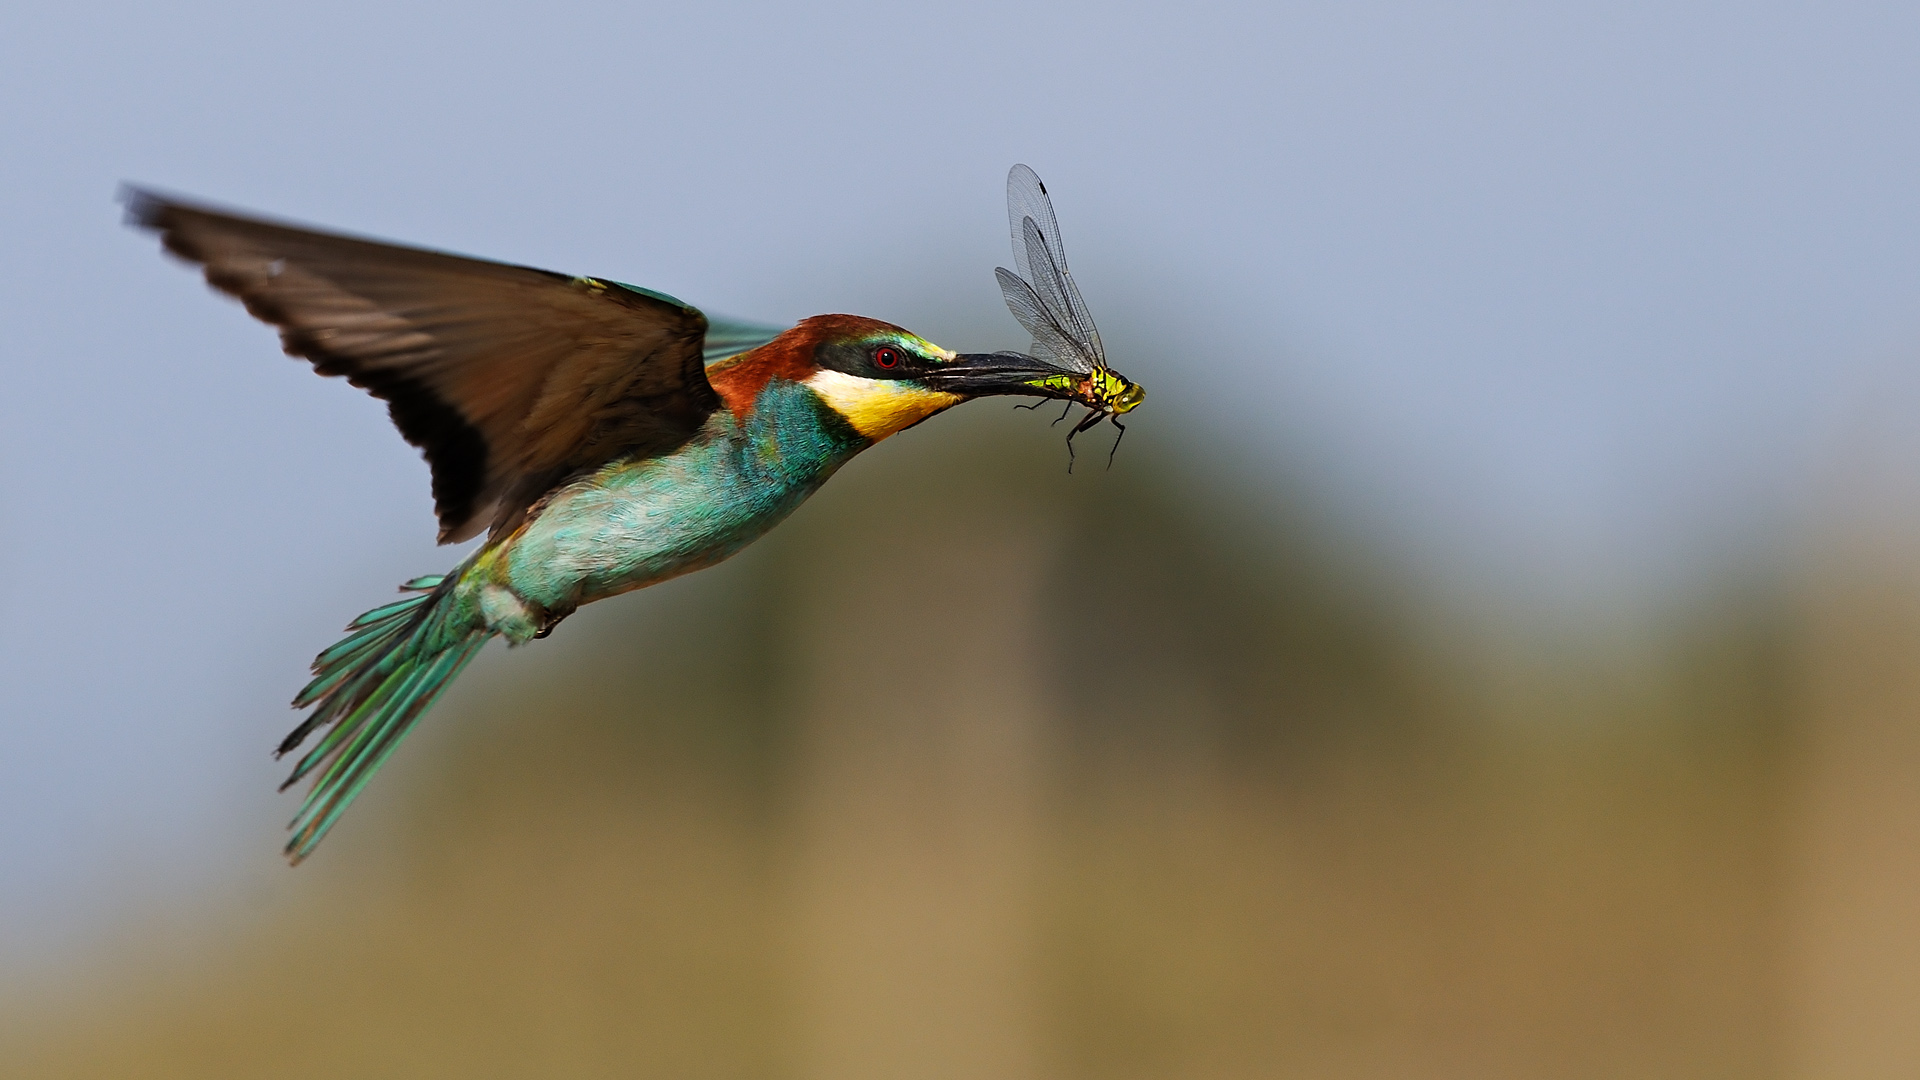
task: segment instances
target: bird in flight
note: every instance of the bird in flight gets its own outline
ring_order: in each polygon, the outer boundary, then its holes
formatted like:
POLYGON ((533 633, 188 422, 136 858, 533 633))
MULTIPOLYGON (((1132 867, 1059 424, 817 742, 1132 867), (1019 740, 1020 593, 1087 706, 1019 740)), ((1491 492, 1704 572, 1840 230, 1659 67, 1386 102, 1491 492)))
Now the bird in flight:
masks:
POLYGON ((1089 409, 1072 434, 1134 409, 1145 392, 1106 365, 1102 343, 1067 267, 1048 193, 1031 169, 1016 165, 1007 180, 1016 269, 996 271, 1008 307, 1034 340, 1031 352, 953 353, 888 322, 840 313, 810 317, 789 328, 718 319, 657 290, 293 227, 135 188, 123 192, 130 224, 158 233, 167 251, 204 267, 206 281, 279 330, 285 351, 386 401, 395 427, 429 462, 441 543, 486 539, 451 571, 406 581, 402 598, 364 613, 312 663, 313 678, 292 703, 310 711, 276 750, 284 756, 316 736, 282 787, 313 777, 285 850, 294 863, 311 853, 403 737, 491 638, 519 645, 544 636, 578 607, 719 563, 768 532, 861 450, 973 397, 1015 395, 1064 400, 1089 409))

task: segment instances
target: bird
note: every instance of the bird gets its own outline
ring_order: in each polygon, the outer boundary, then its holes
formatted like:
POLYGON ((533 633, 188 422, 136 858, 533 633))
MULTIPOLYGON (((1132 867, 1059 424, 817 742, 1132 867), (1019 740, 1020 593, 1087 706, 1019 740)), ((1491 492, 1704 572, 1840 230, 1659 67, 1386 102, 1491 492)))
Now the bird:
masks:
POLYGON ((131 186, 121 192, 130 225, 158 234, 165 251, 203 268, 206 281, 279 331, 284 352, 385 400, 394 426, 427 460, 441 544, 485 538, 451 570, 405 581, 401 598, 360 614, 340 641, 318 654, 292 707, 310 710, 274 751, 278 758, 303 748, 281 790, 312 777, 283 852, 295 864, 309 856, 407 734, 486 644, 497 637, 516 647, 544 637, 579 607, 712 566, 739 552, 787 517, 855 454, 972 398, 1007 395, 1067 400, 1089 409, 1072 434, 1133 410, 1145 391, 1107 366, 1102 342, 1067 267, 1048 191, 1026 165, 1009 172, 1008 201, 1016 268, 995 271, 1009 309, 1033 337, 1031 352, 954 353, 887 321, 846 314, 815 315, 788 327, 719 318, 658 290, 321 231, 131 186))

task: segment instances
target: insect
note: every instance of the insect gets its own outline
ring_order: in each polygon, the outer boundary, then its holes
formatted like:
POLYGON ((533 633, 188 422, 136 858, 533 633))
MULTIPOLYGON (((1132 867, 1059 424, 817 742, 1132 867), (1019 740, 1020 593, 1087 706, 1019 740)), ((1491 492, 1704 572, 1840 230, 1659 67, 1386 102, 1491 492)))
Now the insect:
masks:
POLYGON ((1032 337, 1032 355, 1068 372, 1031 379, 1026 383, 1042 396, 1069 401, 1062 421, 1077 403, 1090 410, 1068 434, 1069 472, 1073 462, 1072 439, 1105 420, 1119 430, 1109 456, 1109 467, 1126 430, 1117 418, 1138 406, 1145 398, 1145 390, 1107 366, 1100 336, 1067 267, 1058 225, 1045 185, 1029 167, 1016 164, 1008 175, 1008 201, 1015 269, 996 268, 996 276, 1010 311, 1032 337))

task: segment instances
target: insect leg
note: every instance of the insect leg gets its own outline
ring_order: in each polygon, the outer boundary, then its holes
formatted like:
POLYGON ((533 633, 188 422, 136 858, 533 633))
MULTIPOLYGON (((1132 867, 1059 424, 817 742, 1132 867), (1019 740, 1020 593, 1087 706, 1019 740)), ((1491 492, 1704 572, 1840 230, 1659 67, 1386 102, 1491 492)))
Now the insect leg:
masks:
POLYGON ((1051 426, 1057 426, 1058 423, 1065 419, 1070 412, 1075 402, 1071 400, 1069 400, 1061 416, 1055 420, 1051 426))
POLYGON ((1091 411, 1070 431, 1066 441, 1070 454, 1069 471, 1071 474, 1074 461, 1073 438, 1095 425, 1109 414, 1096 411, 1091 411))
POLYGON ((1076 435, 1089 429, 1110 416, 1107 412, 1091 411, 1072 430, 1069 435, 1069 441, 1076 435))
POLYGON ((1116 416, 1110 414, 1107 418, 1118 431, 1114 442, 1110 450, 1108 468, 1111 468, 1118 446, 1124 437, 1126 429, 1116 416))

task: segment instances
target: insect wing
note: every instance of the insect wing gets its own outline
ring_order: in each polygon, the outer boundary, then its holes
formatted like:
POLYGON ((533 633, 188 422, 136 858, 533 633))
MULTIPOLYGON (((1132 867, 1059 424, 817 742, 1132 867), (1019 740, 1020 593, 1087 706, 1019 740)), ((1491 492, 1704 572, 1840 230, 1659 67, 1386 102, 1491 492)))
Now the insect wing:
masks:
POLYGON ((1059 325, 1041 298, 1027 281, 1003 268, 996 268, 996 276, 1009 310, 1033 338, 1032 352, 1035 356, 1048 360, 1065 369, 1085 373, 1095 370, 1095 361, 1087 355, 1069 331, 1059 325))
POLYGON ((1033 219, 1041 237, 1057 251, 1061 250, 1057 221, 1043 184, 1033 170, 1023 164, 1016 164, 1009 172, 1007 186, 1008 210, 1017 272, 1024 278, 1032 280, 1033 270, 1028 261, 1024 224, 1025 219, 1033 219))
POLYGON ((1035 218, 1026 217, 1021 224, 1030 275, 1027 279, 1057 323, 1068 329, 1090 361, 1097 366, 1104 366, 1103 348, 1089 312, 1068 272, 1058 240, 1048 242, 1035 218))
POLYGON ((1052 323, 1073 341, 1086 370, 1105 367, 1103 346, 1090 314, 1068 270, 1056 217, 1042 182, 1029 166, 1015 165, 1008 175, 1008 206, 1016 269, 1041 302, 1052 323))

